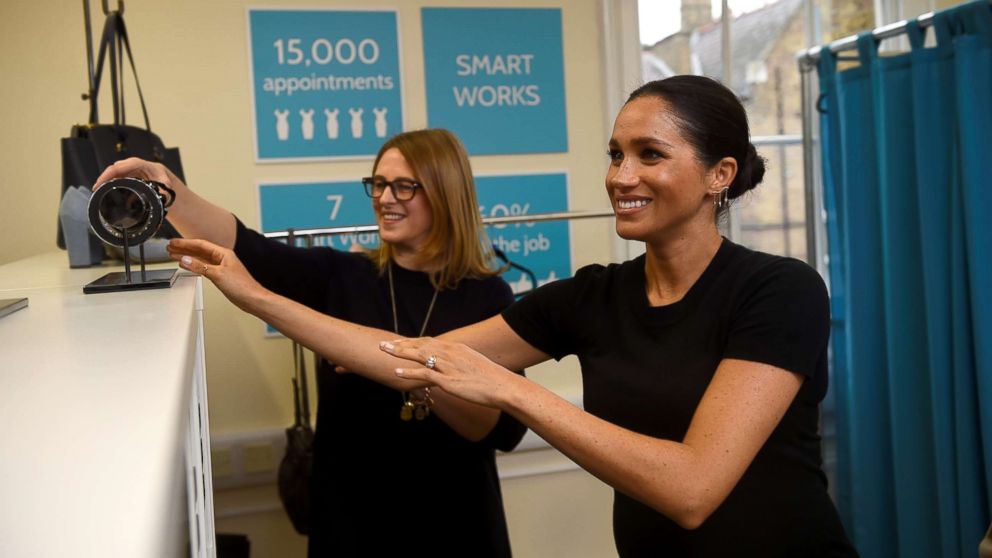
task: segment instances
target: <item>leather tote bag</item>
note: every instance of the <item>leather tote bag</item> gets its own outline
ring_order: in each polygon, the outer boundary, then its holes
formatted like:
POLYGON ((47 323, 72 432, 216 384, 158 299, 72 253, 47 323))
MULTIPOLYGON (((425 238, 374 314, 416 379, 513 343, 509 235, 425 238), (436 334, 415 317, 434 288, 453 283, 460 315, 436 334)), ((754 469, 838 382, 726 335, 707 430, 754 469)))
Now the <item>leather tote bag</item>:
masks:
MULTIPOLYGON (((180 178, 185 181, 178 148, 166 148, 163 142, 151 129, 147 111, 138 79, 122 14, 118 11, 112 11, 107 16, 100 42, 98 58, 92 82, 93 87, 89 94, 89 123, 72 126, 69 136, 61 139, 62 171, 61 198, 69 188, 76 186, 91 187, 106 167, 121 159, 137 157, 162 163, 180 178), (126 124, 123 81, 125 53, 131 67, 144 119, 144 127, 126 124), (98 114, 98 95, 104 68, 109 66, 110 84, 113 102, 113 123, 100 124, 98 114)), ((168 222, 164 222, 155 236, 161 238, 173 238, 181 236, 168 222)), ((64 232, 59 221, 57 243, 60 248, 65 248, 64 232)))

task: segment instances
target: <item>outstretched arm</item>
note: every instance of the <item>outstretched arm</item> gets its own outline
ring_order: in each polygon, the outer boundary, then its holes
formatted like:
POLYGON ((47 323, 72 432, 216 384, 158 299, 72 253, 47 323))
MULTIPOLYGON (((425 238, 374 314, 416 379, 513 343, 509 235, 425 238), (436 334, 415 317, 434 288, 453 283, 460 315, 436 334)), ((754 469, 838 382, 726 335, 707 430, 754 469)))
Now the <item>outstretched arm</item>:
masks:
POLYGON ((148 161, 133 157, 121 160, 106 168, 96 181, 94 189, 113 178, 135 177, 162 183, 176 191, 176 200, 167 212, 167 219, 184 237, 204 239, 225 248, 234 248, 236 236, 236 227, 234 214, 206 200, 190 189, 173 173, 162 164, 148 161))
MULTIPOLYGON (((396 377, 394 370, 409 363, 378 350, 379 342, 397 339, 395 333, 358 325, 328 316, 266 289, 253 279, 232 251, 202 240, 172 239, 168 248, 171 256, 184 268, 204 276, 213 282, 224 295, 241 309, 262 319, 284 334, 333 362, 375 381, 398 390, 410 390, 427 384, 396 377)), ((478 347, 512 369, 522 369, 548 358, 515 336, 498 339, 499 331, 493 329, 493 319, 446 334, 458 340, 478 347)), ((437 414, 458 433, 468 439, 477 441, 486 436, 499 419, 499 410, 448 395, 441 390, 433 390, 437 414)))
POLYGON ((595 476, 624 493, 638 499, 688 529, 697 528, 724 501, 784 415, 802 384, 803 376, 772 366, 743 360, 725 359, 719 366, 694 415, 683 441, 664 440, 636 433, 585 412, 537 384, 512 373, 465 346, 432 339, 419 339, 383 344, 383 351, 418 362, 429 354, 437 355, 437 364, 432 371, 421 367, 396 370, 399 376, 435 384, 450 393, 484 405, 493 406, 508 412, 595 476))

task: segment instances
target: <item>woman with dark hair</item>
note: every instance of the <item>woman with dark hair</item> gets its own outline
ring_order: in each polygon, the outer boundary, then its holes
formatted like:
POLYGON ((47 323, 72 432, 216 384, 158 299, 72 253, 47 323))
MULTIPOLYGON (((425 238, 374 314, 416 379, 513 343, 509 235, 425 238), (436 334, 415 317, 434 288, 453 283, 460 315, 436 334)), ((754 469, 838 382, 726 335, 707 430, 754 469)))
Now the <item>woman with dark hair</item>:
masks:
MULTIPOLYGON (((137 176, 167 184, 178 193, 168 218, 184 236, 210 239, 219 249, 231 249, 265 288, 316 311, 360 324, 410 336, 436 335, 496 315, 513 301, 510 288, 490 266, 491 250, 482 227, 469 159, 459 140, 447 130, 432 129, 401 133, 382 145, 372 167, 373 175, 362 180, 379 225, 380 247, 366 255, 325 248, 300 249, 272 240, 245 227, 234 215, 198 196, 162 165, 136 159, 121 161, 104 171, 97 184, 118 176, 137 176)), ((313 466, 309 556, 476 556, 509 557, 511 553, 493 450, 513 450, 526 428, 505 413, 426 388, 417 388, 396 377, 373 380, 354 374, 336 374, 332 362, 345 363, 332 357, 322 362, 318 375, 319 396, 313 466)))
POLYGON ((715 223, 729 202, 755 187, 763 179, 764 163, 750 143, 746 112, 731 91, 707 77, 679 76, 647 84, 633 93, 617 116, 610 143, 606 190, 615 211, 618 235, 646 243, 646 255, 622 264, 582 267, 574 277, 545 285, 498 316, 434 339, 394 340, 388 332, 363 330, 290 305, 254 284, 231 255, 194 241, 175 241, 175 253, 189 270, 203 269, 225 294, 301 342, 371 377, 397 376, 511 414, 586 469, 615 488, 614 533, 621 556, 855 556, 828 494, 821 463, 817 408, 827 389, 828 296, 817 271, 797 260, 755 252, 722 238, 715 223), (583 367, 584 411, 510 370, 575 353, 583 367), (378 342, 384 357, 374 358, 370 346, 378 342))

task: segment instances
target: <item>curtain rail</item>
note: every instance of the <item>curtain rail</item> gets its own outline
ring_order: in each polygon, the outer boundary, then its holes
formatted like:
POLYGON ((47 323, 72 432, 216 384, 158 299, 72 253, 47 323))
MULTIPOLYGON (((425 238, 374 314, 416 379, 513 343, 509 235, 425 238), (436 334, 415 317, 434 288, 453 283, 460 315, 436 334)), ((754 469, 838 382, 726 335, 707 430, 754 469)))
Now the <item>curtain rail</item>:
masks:
MULTIPOLYGON (((614 217, 613 209, 601 209, 599 210, 590 210, 550 213, 538 213, 527 215, 483 218, 482 223, 488 225, 518 223, 595 218, 614 217)), ((378 225, 358 225, 353 226, 326 228, 302 229, 294 229, 292 232, 294 236, 329 236, 334 235, 373 232, 378 232, 378 225)), ((276 231, 263 234, 266 238, 285 238, 289 236, 289 231, 276 231)))
MULTIPOLYGON (((800 51, 796 56, 801 72, 808 72, 815 67, 820 55, 823 44, 800 51)), ((905 32, 905 26, 910 20, 906 19, 873 29, 872 33, 876 39, 880 40, 897 36, 905 32)), ((829 50, 835 53, 856 48, 858 35, 852 35, 829 43, 829 50)), ((928 12, 916 18, 921 28, 930 27, 935 12, 928 12)))
MULTIPOLYGON (((814 68, 819 58, 823 44, 800 51, 796 56, 801 72, 807 72, 814 68)), ((897 36, 904 33, 906 24, 911 20, 907 19, 875 28, 872 32, 875 38, 880 40, 897 36)), ((853 35, 828 43, 831 52, 839 52, 856 48, 857 35, 853 35)), ((935 12, 928 12, 916 18, 921 28, 925 29, 933 24, 933 17, 935 12)), ((992 0, 988 0, 991 5, 992 0)))

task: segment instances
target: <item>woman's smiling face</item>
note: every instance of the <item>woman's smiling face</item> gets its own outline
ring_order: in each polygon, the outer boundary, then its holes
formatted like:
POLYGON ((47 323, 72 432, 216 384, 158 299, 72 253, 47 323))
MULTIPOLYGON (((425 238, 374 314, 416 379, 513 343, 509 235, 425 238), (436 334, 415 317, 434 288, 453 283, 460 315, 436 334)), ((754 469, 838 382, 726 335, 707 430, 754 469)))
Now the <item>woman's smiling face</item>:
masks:
MULTIPOLYGON (((404 201, 396 200, 391 188, 386 188, 381 197, 373 198, 372 202, 381 239, 400 251, 415 252, 421 248, 430 234, 433 223, 433 215, 425 188, 418 188, 412 199, 404 201)), ((374 176, 390 182, 400 178, 417 182, 417 178, 405 158, 397 148, 390 148, 383 154, 374 170, 374 176)))
POLYGON ((697 158, 696 150, 685 139, 667 102, 657 97, 644 96, 633 99, 623 107, 617 117, 609 144, 610 166, 606 176, 606 188, 616 215, 616 228, 618 235, 625 239, 648 241, 672 234, 677 234, 689 224, 703 218, 712 223, 714 218, 710 190, 713 176, 697 158))

